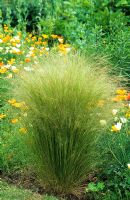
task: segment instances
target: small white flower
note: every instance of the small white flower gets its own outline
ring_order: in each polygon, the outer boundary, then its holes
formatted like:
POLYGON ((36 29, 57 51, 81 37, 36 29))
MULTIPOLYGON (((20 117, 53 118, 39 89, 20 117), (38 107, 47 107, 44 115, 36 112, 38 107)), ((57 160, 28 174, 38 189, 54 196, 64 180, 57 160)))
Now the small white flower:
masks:
POLYGON ((121 130, 122 124, 123 123, 118 122, 115 126, 115 127, 118 131, 121 130))
POLYGON ((4 50, 3 49, 3 47, 0 47, 0 51, 4 50))
POLYGON ((58 41, 61 43, 63 43, 63 38, 58 38, 58 41))
POLYGON ((118 111, 117 109, 113 109, 112 112, 113 115, 116 115, 118 111))
POLYGON ((19 40, 21 38, 18 36, 14 36, 15 41, 16 40, 19 40))
POLYGON ((32 55, 28 54, 26 56, 27 58, 31 56, 32 55))
POLYGON ((17 48, 16 47, 12 47, 12 49, 13 51, 18 53, 19 52, 21 51, 17 48))
POLYGON ((15 40, 16 39, 12 38, 11 37, 10 42, 15 42, 15 40))
POLYGON ((5 47, 7 51, 8 49, 9 51, 10 47, 5 47))
POLYGON ((29 51, 28 54, 32 55, 33 53, 33 51, 29 51))
POLYGON ((130 169, 130 164, 127 164, 128 169, 130 169))
POLYGON ((48 50, 46 51, 49 51, 49 47, 48 47, 44 49, 48 50))
POLYGON ((14 70, 16 69, 16 66, 11 66, 11 69, 14 70))
POLYGON ((8 64, 4 66, 4 67, 8 69, 12 66, 8 64))
POLYGON ((106 126, 107 123, 106 120, 100 120, 101 127, 102 126, 106 126))
POLYGON ((34 47, 32 47, 28 48, 32 51, 34 50, 34 47))
POLYGON ((121 117, 120 119, 122 123, 126 123, 127 121, 128 120, 124 117, 121 117))
POLYGON ((0 43, 3 43, 3 41, 4 40, 0 39, 0 43))
POLYGON ((67 53, 68 52, 72 49, 69 47, 67 48, 66 49, 67 53))
POLYGON ((16 47, 19 48, 20 48, 21 44, 16 44, 16 47))

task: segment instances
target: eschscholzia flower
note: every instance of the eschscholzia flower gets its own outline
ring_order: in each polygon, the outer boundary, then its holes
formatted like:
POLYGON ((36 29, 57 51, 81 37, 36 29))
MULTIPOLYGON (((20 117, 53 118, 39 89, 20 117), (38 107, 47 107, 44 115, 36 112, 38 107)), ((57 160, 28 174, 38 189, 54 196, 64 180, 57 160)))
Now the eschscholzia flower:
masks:
POLYGON ((0 69, 0 73, 3 74, 8 70, 8 69, 4 67, 0 69))
POLYGON ((53 34, 50 36, 54 39, 58 38, 58 35, 53 34))
POLYGON ((130 112, 127 112, 125 116, 127 117, 125 118, 130 118, 130 112))
POLYGON ((23 127, 19 129, 20 132, 25 134, 27 132, 27 128, 23 127))
POLYGON ((20 120, 16 119, 12 119, 11 122, 13 124, 15 124, 20 120))
POLYGON ((0 62, 0 67, 2 67, 4 65, 3 62, 0 62))
POLYGON ((45 34, 42 34, 42 37, 45 39, 47 39, 49 36, 45 34))
POLYGON ((20 108, 24 110, 27 110, 28 108, 24 101, 22 102, 16 102, 12 104, 13 107, 20 108))
POLYGON ((6 117, 6 114, 2 114, 4 113, 0 114, 0 119, 2 119, 6 117))
POLYGON ((126 98, 129 102, 130 100, 130 94, 129 92, 126 98))
POLYGON ((11 65, 15 63, 15 58, 13 58, 7 62, 9 63, 7 64, 11 65))
POLYGON ((13 103, 12 106, 17 108, 21 108, 23 104, 21 103, 15 102, 17 103, 13 103))
POLYGON ((128 95, 118 95, 112 99, 112 101, 117 102, 124 100, 126 100, 127 96, 128 95))
POLYGON ((25 62, 31 62, 31 59, 27 58, 26 57, 25 62))
POLYGON ((8 100, 8 103, 12 104, 16 103, 16 99, 13 98, 13 99, 8 100))
POLYGON ((119 89, 115 92, 119 95, 123 95, 127 94, 127 90, 121 89, 119 89))

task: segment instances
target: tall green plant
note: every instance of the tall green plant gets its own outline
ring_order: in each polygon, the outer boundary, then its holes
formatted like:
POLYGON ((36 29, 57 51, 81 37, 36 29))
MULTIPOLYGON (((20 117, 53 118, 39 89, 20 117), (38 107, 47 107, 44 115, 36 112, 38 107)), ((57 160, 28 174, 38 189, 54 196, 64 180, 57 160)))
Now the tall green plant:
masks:
POLYGON ((30 138, 32 134, 33 147, 34 147, 36 157, 34 160, 36 164, 34 164, 35 168, 39 175, 42 183, 50 186, 55 190, 66 193, 73 192, 77 192, 79 187, 80 187, 90 171, 94 169, 100 162, 98 157, 98 153, 96 148, 96 144, 102 132, 101 130, 100 120, 103 119, 109 120, 111 118, 110 109, 111 104, 109 100, 114 89, 112 82, 109 78, 104 70, 99 69, 100 63, 95 63, 91 60, 85 58, 78 55, 61 56, 52 54, 45 58, 33 72, 26 74, 22 74, 22 79, 18 85, 16 92, 20 100, 24 100, 27 104, 29 108, 28 115, 25 122, 26 125, 30 131, 30 138), (99 104, 102 99, 105 103, 103 107, 99 104))

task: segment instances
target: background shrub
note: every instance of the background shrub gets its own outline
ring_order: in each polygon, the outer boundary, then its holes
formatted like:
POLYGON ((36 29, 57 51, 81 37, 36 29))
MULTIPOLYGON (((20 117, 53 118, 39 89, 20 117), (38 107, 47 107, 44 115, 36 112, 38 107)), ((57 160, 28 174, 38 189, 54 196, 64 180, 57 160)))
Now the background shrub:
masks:
POLYGON ((65 40, 69 43, 73 45, 77 49, 92 54, 100 54, 105 55, 109 57, 114 66, 111 71, 113 73, 118 75, 122 74, 128 77, 130 76, 129 70, 130 58, 130 52, 129 43, 130 31, 129 27, 130 21, 130 2, 126 0, 125 1, 119 0, 112 1, 106 0, 105 1, 101 0, 64 0, 51 1, 49 0, 38 0, 36 1, 32 0, 28 1, 22 0, 14 0, 10 1, 2 1, 0 6, 1 12, 0 16, 1 24, 12 24, 10 25, 19 29, 35 33, 57 34, 64 36, 65 40))

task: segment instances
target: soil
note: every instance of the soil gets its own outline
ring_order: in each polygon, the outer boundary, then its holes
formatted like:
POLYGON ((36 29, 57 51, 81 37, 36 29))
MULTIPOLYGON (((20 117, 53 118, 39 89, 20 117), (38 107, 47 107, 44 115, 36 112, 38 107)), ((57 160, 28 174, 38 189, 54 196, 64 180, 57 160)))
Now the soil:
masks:
MULTIPOLYGON (((38 193, 42 195, 46 194, 56 196, 58 199, 63 200, 63 198, 67 200, 90 200, 90 199, 86 197, 84 193, 80 194, 78 197, 72 194, 64 196, 52 191, 53 190, 48 190, 40 185, 40 184, 37 180, 36 175, 34 173, 30 172, 32 170, 28 170, 24 171, 17 171, 13 173, 9 174, 5 174, 1 172, 0 173, 0 178, 1 178, 7 182, 7 183, 15 185, 18 187, 19 187, 31 190, 33 192, 38 193)), ((91 174, 88 179, 83 184, 83 188, 85 188, 88 182, 93 181, 93 182, 96 181, 96 177, 94 177, 94 174, 91 174)))

